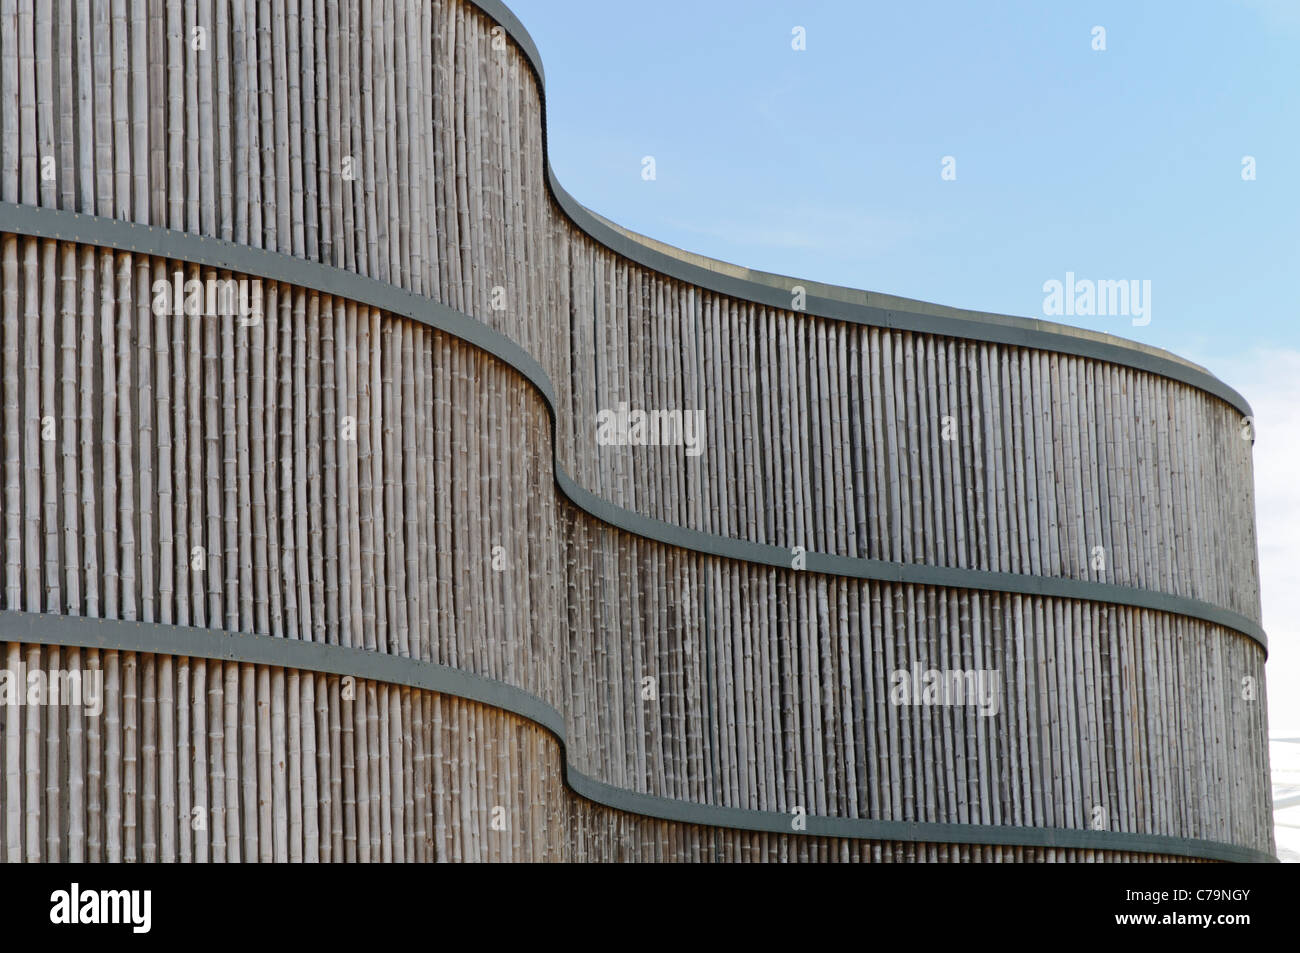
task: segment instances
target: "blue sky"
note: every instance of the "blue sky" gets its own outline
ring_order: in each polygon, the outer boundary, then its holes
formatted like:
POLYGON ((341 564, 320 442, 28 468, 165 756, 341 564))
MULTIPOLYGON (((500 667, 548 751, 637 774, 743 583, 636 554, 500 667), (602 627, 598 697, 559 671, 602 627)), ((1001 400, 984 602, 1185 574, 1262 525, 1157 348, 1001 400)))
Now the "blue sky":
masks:
POLYGON ((612 4, 595 0, 512 0, 511 6, 537 42, 547 74, 551 158, 558 178, 578 200, 621 224, 692 251, 766 270, 980 310, 1043 317, 1044 281, 1066 277, 1151 280, 1152 323, 1138 328, 1123 316, 1065 319, 1160 346, 1207 364, 1249 396, 1249 380, 1234 379, 1216 360, 1255 349, 1300 345, 1300 213, 1300 1, 1091 3, 791 2, 772 0, 612 4), (1242 181, 1242 156, 1255 156, 1256 180, 1242 181), (654 155, 657 179, 643 181, 640 160, 654 155), (790 48, 795 25, 806 28, 806 51, 790 48), (941 179, 942 157, 955 157, 956 180, 941 179), (1092 50, 1094 25, 1106 28, 1106 50, 1092 50))

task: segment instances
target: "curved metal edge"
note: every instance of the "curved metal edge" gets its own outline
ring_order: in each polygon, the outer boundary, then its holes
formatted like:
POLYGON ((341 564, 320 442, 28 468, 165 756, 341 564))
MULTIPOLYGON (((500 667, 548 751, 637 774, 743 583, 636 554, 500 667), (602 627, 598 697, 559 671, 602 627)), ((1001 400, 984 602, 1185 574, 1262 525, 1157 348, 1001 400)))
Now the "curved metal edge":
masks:
POLYGON ((572 767, 568 760, 564 716, 547 702, 511 684, 432 662, 329 644, 195 627, 0 610, 0 642, 157 654, 276 667, 329 675, 349 676, 449 695, 494 707, 526 719, 549 731, 560 745, 566 785, 573 793, 600 805, 625 812, 680 823, 800 836, 822 836, 861 840, 1120 851, 1172 855, 1233 862, 1276 862, 1277 858, 1264 851, 1223 842, 1175 836, 1058 828, 893 821, 808 815, 804 830, 794 830, 791 814, 710 805, 630 791, 590 777, 572 767))
MULTIPOLYGON (((780 547, 711 534, 644 516, 609 502, 577 483, 561 466, 554 434, 559 430, 553 383, 540 363, 520 345, 472 317, 426 297, 356 273, 285 254, 173 230, 92 215, 0 202, 0 234, 15 234, 44 239, 74 242, 257 276, 378 308, 459 338, 502 361, 528 380, 542 396, 552 423, 552 458, 555 481, 562 494, 587 514, 618 529, 657 542, 713 556, 792 570, 793 553, 780 547)), ((1196 599, 1102 582, 876 560, 808 551, 805 571, 875 581, 1070 599, 1135 607, 1194 618, 1236 631, 1259 644, 1267 659, 1267 638, 1261 624, 1243 614, 1196 599)))
MULTIPOLYGON (((1122 365, 1182 382, 1219 398, 1245 416, 1254 416, 1249 404, 1241 394, 1206 370, 1108 333, 1103 341, 1054 330, 1051 321, 974 312, 968 318, 901 308, 882 308, 810 293, 805 295, 807 314, 852 323, 1057 352, 1122 365)), ((544 70, 536 43, 514 13, 500 0, 465 0, 501 26, 521 50, 537 78, 542 111, 541 122, 547 180, 552 196, 574 225, 598 243, 624 257, 670 277, 735 298, 790 311, 791 288, 800 281, 790 278, 790 287, 778 287, 714 271, 670 255, 641 242, 605 222, 571 196, 556 179, 549 157, 544 70)), ((840 288, 848 294, 864 294, 857 289, 840 288)))
MULTIPOLYGON (((1229 629, 1256 641, 1267 657, 1267 637, 1262 625, 1238 612, 1195 599, 1122 585, 1065 578, 887 561, 814 552, 805 553, 805 572, 892 583, 1104 603, 1190 617, 1229 629)), ((596 496, 574 481, 556 465, 556 479, 563 492, 576 506, 605 523, 638 536, 705 554, 794 571, 792 550, 742 539, 715 536, 627 511, 596 496)))

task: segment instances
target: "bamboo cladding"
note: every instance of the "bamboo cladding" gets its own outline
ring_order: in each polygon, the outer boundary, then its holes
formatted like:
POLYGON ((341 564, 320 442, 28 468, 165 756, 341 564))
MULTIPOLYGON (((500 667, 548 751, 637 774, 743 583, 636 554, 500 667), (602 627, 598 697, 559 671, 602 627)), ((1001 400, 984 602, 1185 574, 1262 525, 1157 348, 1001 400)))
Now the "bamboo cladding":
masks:
POLYGON ((1097 361, 1019 348, 823 321, 722 298, 627 268, 597 266, 613 300, 574 307, 573 409, 562 422, 572 427, 574 477, 606 499, 655 519, 774 546, 875 559, 1101 581, 1198 598, 1259 619, 1249 432, 1238 413, 1218 399, 1179 382, 1097 361), (602 407, 699 407, 706 425, 698 458, 675 447, 599 446, 591 422, 602 407))
POLYGON ((1028 349, 855 326, 755 305, 666 279, 593 243, 564 217, 547 195, 540 92, 524 58, 476 8, 460 2, 264 5, 220 2, 189 7, 135 4, 129 16, 110 17, 108 4, 70 4, 72 32, 52 22, 5 20, 6 99, 2 199, 122 218, 268 248, 377 277, 472 314, 532 352, 560 391, 560 461, 584 486, 613 503, 665 522, 782 547, 868 558, 1101 581, 1192 597, 1259 619, 1249 431, 1234 408, 1187 385, 1121 366, 1028 349), (677 447, 597 446, 597 414, 623 406, 703 414, 702 454, 692 457, 677 447), (60 70, 34 68, 36 46, 50 50, 60 70), (79 26, 100 27, 116 41, 96 46, 79 26))
POLYGON ((1228 631, 1186 618, 1079 602, 846 580, 685 554, 605 528, 566 506, 569 561, 569 754, 577 768, 617 786, 670 797, 759 810, 915 821, 1085 828, 1102 821, 1108 829, 1187 834, 1228 842, 1265 844, 1271 835, 1263 711, 1241 684, 1263 685, 1259 648, 1228 631), (986 674, 989 681, 963 698, 906 696, 923 670, 986 674))
POLYGON ((658 273, 591 240, 548 191, 541 89, 522 51, 469 2, 60 0, 0 6, 0 200, 172 229, 307 259, 406 289, 467 314, 525 349, 549 379, 554 404, 513 366, 453 335, 341 295, 268 279, 254 284, 255 316, 185 307, 189 289, 251 276, 79 242, 31 238, 0 226, 4 609, 250 633, 438 663, 523 690, 561 713, 566 738, 503 708, 382 681, 164 654, 43 646, 0 632, 0 697, 6 670, 101 672, 103 708, 0 703, 0 855, 11 860, 788 860, 942 861, 1179 859, 1159 852, 826 837, 661 820, 583 798, 565 783, 565 765, 616 789, 698 805, 816 817, 1161 835, 1272 851, 1262 646, 1208 619, 1112 603, 832 576, 726 558, 615 530, 559 493, 557 466, 598 499, 675 527, 797 551, 1122 585, 1196 600, 1259 620, 1249 428, 1230 404, 1187 383, 1096 358, 827 319, 741 300, 658 273), (639 442, 626 425, 640 411, 675 422, 639 442))
MULTIPOLYGON (((1265 846, 1270 843, 1262 702, 1244 697, 1242 679, 1262 683, 1262 653, 1242 636, 1190 618, 1108 605, 842 579, 712 558, 615 531, 555 497, 545 402, 513 369, 446 334, 314 293, 269 283, 259 323, 153 313, 147 287, 169 264, 49 242, 48 308, 7 307, 42 297, 41 282, 7 282, 5 339, 46 358, 5 375, 5 432, 20 455, 3 470, 22 491, 6 511, 6 608, 195 625, 350 646, 443 663, 512 683, 567 713, 569 759, 583 772, 618 787, 700 803, 843 817, 1080 828, 1166 834, 1265 846), (991 673, 993 692, 968 704, 896 704, 893 673, 932 670, 991 673)), ((15 826, 42 796, 28 788, 60 738, 32 747, 42 714, 0 707, 6 733, 8 843, 20 842, 15 826)), ((117 743, 93 761, 101 778, 140 770, 117 743)))
POLYGON ((6 765, 21 764, 26 802, 8 801, 0 848, 6 860, 139 861, 648 861, 1156 861, 1188 859, 1122 851, 956 845, 784 835, 667 822, 606 808, 572 794, 563 784, 559 748, 545 729, 508 713, 451 696, 342 677, 139 653, 8 645, 5 652, 39 666, 98 676, 104 718, 88 717, 78 708, 26 709, 25 725, 10 721, 0 739, 6 765))

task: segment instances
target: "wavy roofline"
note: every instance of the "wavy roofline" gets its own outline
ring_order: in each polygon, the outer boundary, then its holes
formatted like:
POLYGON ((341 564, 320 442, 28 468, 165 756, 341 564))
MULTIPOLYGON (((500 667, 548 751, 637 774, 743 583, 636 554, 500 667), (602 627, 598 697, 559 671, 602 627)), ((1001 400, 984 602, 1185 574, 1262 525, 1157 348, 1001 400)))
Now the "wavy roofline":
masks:
POLYGON ((558 181, 550 160, 544 69, 536 43, 513 11, 500 0, 466 0, 503 28, 517 45, 536 76, 542 108, 541 125, 547 185, 555 202, 578 229, 607 249, 662 274, 725 295, 789 311, 792 286, 802 286, 806 293, 805 313, 825 319, 1037 349, 1114 363, 1179 381, 1217 397, 1247 417, 1254 415, 1246 398, 1202 366, 1166 350, 1112 334, 1038 319, 961 308, 755 270, 685 250, 626 228, 589 209, 573 197, 558 181))

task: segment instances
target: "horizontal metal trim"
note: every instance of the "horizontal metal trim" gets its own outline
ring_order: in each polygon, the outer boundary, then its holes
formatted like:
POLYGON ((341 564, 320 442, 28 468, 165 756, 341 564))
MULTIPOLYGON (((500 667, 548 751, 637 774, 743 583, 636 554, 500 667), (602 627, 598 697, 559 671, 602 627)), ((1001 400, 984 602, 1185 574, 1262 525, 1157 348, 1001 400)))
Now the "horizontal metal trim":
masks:
MULTIPOLYGON (((1058 330, 1064 326, 1036 319, 967 311, 961 316, 925 312, 925 302, 896 299, 917 306, 912 310, 902 307, 883 308, 848 300, 847 296, 861 297, 865 291, 810 282, 846 297, 805 294, 805 314, 862 325, 968 339, 1055 352, 1122 365, 1185 383, 1223 400, 1245 416, 1254 415, 1249 404, 1240 393, 1203 369, 1114 335, 1105 334, 1103 340, 1058 330)), ((617 229, 580 204, 558 181, 550 164, 544 71, 537 45, 514 13, 500 0, 466 0, 503 28, 519 47, 536 76, 542 109, 540 118, 547 180, 553 198, 577 228, 600 244, 626 258, 662 274, 728 296, 791 311, 791 290, 800 280, 776 275, 765 275, 780 286, 721 273, 666 253, 617 229)))
MULTIPOLYGON (((142 225, 122 220, 0 201, 0 232, 86 244, 257 276, 379 308, 457 337, 497 358, 525 377, 542 395, 552 422, 552 455, 556 486, 575 506, 607 524, 645 539, 722 558, 792 569, 792 551, 741 539, 715 535, 650 518, 606 501, 580 485, 562 469, 554 436, 558 426, 553 383, 538 361, 521 346, 472 317, 426 297, 356 273, 285 254, 174 230, 142 225)), ((1070 599, 1136 607, 1194 618, 1237 631, 1258 643, 1267 655, 1267 640, 1262 624, 1238 612, 1187 597, 1094 581, 886 561, 813 552, 807 552, 806 571, 876 581, 1070 599)))
MULTIPOLYGON (((1267 637, 1261 624, 1235 611, 1195 599, 1140 588, 1068 578, 896 562, 814 552, 805 553, 805 572, 891 583, 1106 603, 1190 617, 1238 632, 1257 642, 1267 655, 1267 637)), ((621 508, 589 492, 561 470, 556 463, 556 479, 565 495, 577 506, 602 521, 633 534, 673 546, 723 558, 768 565, 792 571, 793 551, 779 547, 710 534, 653 519, 621 508)))
POLYGON ((532 721, 550 732, 560 745, 566 785, 580 797, 617 810, 681 823, 800 836, 819 836, 866 840, 1121 851, 1181 856, 1235 862, 1276 862, 1266 851, 1211 840, 1124 832, 1014 826, 907 822, 807 815, 805 830, 793 830, 791 814, 709 805, 629 791, 589 777, 568 764, 565 719, 556 708, 526 691, 500 681, 436 663, 329 644, 203 628, 0 610, 0 642, 146 653, 269 666, 331 675, 348 676, 444 694, 495 707, 532 721))

